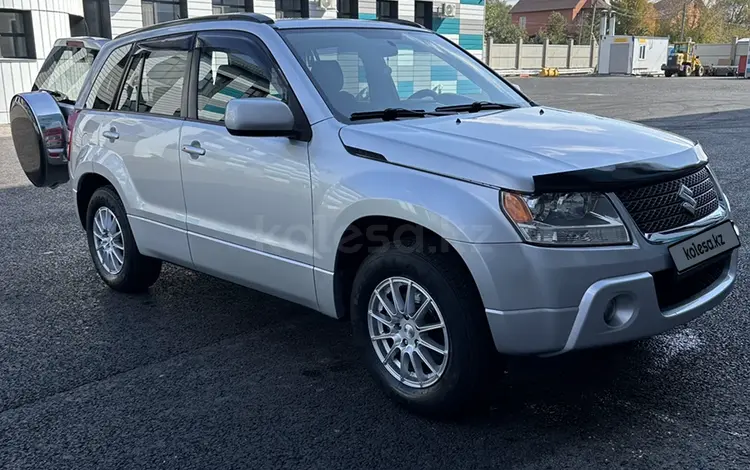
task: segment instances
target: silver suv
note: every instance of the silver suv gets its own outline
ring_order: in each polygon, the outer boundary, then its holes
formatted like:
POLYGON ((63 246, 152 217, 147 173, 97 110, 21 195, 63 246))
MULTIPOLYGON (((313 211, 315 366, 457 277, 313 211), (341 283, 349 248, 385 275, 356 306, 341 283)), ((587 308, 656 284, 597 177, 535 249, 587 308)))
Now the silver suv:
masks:
POLYGON ((273 20, 258 14, 235 14, 176 21, 124 34, 102 46, 74 104, 63 105, 54 91, 21 93, 12 100, 12 129, 18 157, 30 180, 37 186, 53 186, 70 180, 95 269, 108 286, 122 292, 144 291, 157 281, 164 260, 278 296, 337 318, 350 318, 366 366, 389 395, 417 412, 452 414, 484 401, 496 358, 509 354, 549 355, 649 337, 695 318, 725 299, 735 282, 739 238, 727 201, 698 143, 639 125, 540 106, 453 42, 411 23, 359 20, 273 20))

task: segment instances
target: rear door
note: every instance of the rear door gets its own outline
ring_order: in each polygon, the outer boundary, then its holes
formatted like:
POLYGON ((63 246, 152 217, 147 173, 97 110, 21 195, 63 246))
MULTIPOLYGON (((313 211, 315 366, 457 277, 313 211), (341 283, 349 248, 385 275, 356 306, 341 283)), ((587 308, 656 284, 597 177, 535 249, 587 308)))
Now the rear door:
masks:
POLYGON ((102 151, 98 161, 94 161, 94 170, 118 181, 134 235, 143 254, 190 266, 191 260, 187 242, 185 205, 182 190, 178 145, 183 113, 183 86, 187 78, 189 51, 192 45, 193 34, 163 37, 135 44, 128 60, 124 79, 112 108, 98 118, 98 138, 102 151))

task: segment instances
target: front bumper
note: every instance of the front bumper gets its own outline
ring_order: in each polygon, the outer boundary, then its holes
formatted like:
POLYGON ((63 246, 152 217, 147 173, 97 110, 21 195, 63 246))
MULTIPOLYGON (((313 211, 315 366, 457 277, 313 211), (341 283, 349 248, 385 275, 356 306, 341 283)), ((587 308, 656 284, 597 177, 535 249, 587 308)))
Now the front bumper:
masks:
POLYGON ((651 336, 692 320, 720 303, 731 291, 736 278, 738 248, 727 255, 715 279, 675 303, 661 307, 657 278, 674 268, 666 245, 648 243, 641 237, 637 237, 633 245, 601 248, 547 248, 515 243, 478 245, 458 244, 458 248, 476 281, 486 309, 487 319, 498 352, 509 354, 560 354, 571 350, 613 344, 651 336), (614 298, 614 322, 606 323, 605 314, 614 298))
POLYGON ((647 272, 605 279, 596 282, 587 289, 578 307, 565 309, 543 309, 509 312, 486 309, 488 320, 498 351, 509 353, 563 353, 572 350, 608 345, 653 336, 690 321, 716 306, 730 293, 736 278, 738 253, 735 249, 719 278, 708 287, 678 305, 662 310, 659 305, 653 275, 647 272), (615 304, 615 315, 623 319, 621 324, 612 327, 605 322, 604 315, 610 301, 616 298, 623 300, 615 304))

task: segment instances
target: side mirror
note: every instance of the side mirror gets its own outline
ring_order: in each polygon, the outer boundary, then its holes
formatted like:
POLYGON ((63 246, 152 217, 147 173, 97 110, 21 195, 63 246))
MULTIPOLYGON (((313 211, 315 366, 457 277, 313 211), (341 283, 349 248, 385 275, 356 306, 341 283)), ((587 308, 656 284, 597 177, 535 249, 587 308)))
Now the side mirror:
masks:
POLYGON ((294 127, 295 121, 292 111, 286 103, 273 98, 241 98, 228 101, 225 111, 225 126, 230 134, 239 136, 292 137, 296 135, 294 127))

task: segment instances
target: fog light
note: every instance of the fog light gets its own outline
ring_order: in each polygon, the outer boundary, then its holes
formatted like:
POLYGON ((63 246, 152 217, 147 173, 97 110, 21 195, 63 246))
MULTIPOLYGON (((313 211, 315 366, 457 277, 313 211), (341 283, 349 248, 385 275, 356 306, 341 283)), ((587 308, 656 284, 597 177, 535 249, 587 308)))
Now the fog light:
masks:
POLYGON ((607 304, 604 310, 603 319, 606 324, 614 329, 627 323, 633 316, 635 312, 635 303, 633 297, 627 294, 621 294, 612 298, 607 304))
POLYGON ((614 298, 607 303, 604 314, 604 319, 605 323, 611 326, 615 318, 616 314, 616 302, 614 298))

